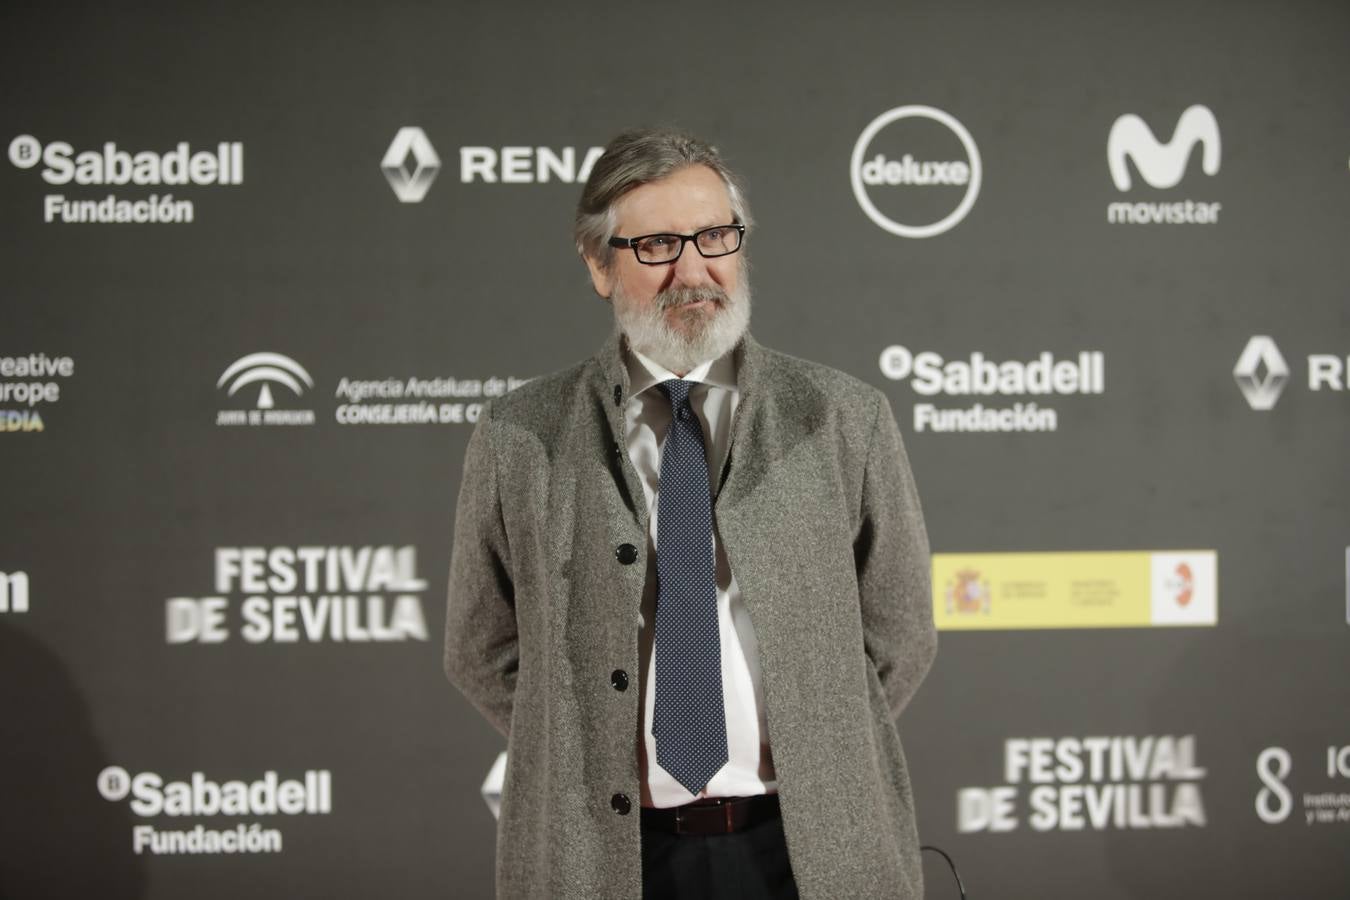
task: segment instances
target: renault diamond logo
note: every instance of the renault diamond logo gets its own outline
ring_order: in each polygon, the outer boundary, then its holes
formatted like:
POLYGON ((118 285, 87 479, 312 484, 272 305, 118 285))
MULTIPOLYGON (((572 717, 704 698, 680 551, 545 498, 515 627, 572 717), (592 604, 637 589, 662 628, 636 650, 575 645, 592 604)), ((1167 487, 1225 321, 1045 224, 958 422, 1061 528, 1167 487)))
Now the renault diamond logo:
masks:
POLYGON ((1160 189, 1172 188, 1182 180, 1193 147, 1200 143, 1202 150, 1202 168, 1206 175, 1216 175, 1220 168, 1221 146, 1218 124, 1212 112, 1205 106, 1197 104, 1186 109, 1180 116, 1171 140, 1165 143, 1158 140, 1143 119, 1133 114, 1122 115, 1113 124, 1108 137, 1108 162, 1111 175, 1117 189, 1123 192, 1131 189, 1132 183, 1126 158, 1133 159, 1140 175, 1150 186, 1160 189))
POLYGON ((1244 349, 1233 371, 1234 378, 1252 409, 1264 411, 1272 409, 1279 397, 1288 379, 1290 370, 1272 338, 1268 336, 1252 336, 1244 349))
POLYGON ((405 126, 400 129, 391 143, 381 163, 381 167, 391 187, 400 201, 406 203, 421 202, 439 171, 441 163, 439 157, 421 128, 414 126, 405 126), (410 158, 412 163, 411 172, 408 167, 410 158))
POLYGON ((218 389, 229 382, 228 395, 232 396, 246 385, 256 382, 262 382, 256 405, 258 409, 273 409, 274 402, 268 382, 278 383, 291 389, 297 397, 302 395, 304 390, 300 382, 312 389, 314 383, 308 372, 298 363, 286 356, 270 352, 261 352, 247 355, 237 360, 228 367, 220 377, 217 384, 218 389))

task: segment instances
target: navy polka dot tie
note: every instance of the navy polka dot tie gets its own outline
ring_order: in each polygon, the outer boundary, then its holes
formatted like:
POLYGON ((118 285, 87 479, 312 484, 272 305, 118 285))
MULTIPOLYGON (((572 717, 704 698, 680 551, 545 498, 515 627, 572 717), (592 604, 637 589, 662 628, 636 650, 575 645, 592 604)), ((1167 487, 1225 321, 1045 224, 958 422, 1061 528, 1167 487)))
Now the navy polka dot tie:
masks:
POLYGON ((657 762, 692 794, 697 794, 728 760, 718 623, 710 487, 702 428, 688 401, 691 382, 670 379, 659 386, 672 403, 672 420, 662 453, 658 503, 657 564, 658 588, 654 643, 656 664, 653 724, 657 762))

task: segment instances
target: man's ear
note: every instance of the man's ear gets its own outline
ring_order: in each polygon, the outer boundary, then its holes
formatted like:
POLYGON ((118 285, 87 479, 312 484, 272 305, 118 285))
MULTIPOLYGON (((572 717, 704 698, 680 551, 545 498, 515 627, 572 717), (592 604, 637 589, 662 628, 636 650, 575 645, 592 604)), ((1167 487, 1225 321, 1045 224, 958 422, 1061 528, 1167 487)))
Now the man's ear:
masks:
POLYGON ((610 299, 613 291, 614 275, 613 268, 605 269, 596 258, 586 253, 583 258, 587 266, 595 292, 602 298, 606 300, 610 299))

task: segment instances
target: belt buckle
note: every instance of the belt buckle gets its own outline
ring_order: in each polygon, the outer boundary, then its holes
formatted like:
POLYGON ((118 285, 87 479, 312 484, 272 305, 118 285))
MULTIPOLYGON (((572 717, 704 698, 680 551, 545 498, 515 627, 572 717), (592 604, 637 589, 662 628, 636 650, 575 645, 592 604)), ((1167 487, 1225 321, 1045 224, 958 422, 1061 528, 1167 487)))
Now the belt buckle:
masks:
MULTIPOLYGON (((724 833, 732 833, 734 829, 734 822, 732 805, 729 800, 717 797, 715 805, 723 811, 724 833)), ((679 834, 702 833, 702 832, 684 830, 684 811, 694 804, 687 804, 675 808, 675 832, 679 834)), ((707 809, 706 804, 700 808, 707 809)))
POLYGON ((687 834, 698 833, 692 830, 686 831, 684 825, 684 818, 687 805, 682 805, 675 808, 675 834, 687 834))

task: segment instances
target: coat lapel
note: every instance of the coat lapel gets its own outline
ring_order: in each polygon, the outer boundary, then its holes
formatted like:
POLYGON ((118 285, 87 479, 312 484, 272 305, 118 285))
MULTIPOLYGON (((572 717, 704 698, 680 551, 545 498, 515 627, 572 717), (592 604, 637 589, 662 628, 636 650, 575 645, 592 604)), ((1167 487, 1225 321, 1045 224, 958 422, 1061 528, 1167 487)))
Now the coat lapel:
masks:
POLYGON ((735 505, 750 494, 765 474, 766 457, 761 447, 765 395, 767 390, 766 351, 748 332, 736 349, 739 400, 732 425, 731 439, 714 498, 714 510, 720 516, 730 505, 735 505))
POLYGON ((622 338, 616 327, 593 358, 589 383, 592 401, 604 410, 604 420, 608 423, 609 433, 601 437, 610 460, 610 467, 625 495, 625 502, 645 531, 648 515, 640 476, 632 464, 627 449, 625 407, 629 398, 630 384, 627 368, 622 357, 622 338))
MULTIPOLYGON (((747 332, 734 350, 736 357, 738 403, 731 427, 731 439, 713 498, 714 504, 718 504, 729 481, 735 481, 735 488, 747 492, 762 478, 763 472, 755 469, 759 455, 754 452, 758 420, 757 411, 763 386, 766 353, 763 347, 747 332)), ((630 505, 645 523, 641 480, 626 454, 626 425, 624 413, 630 390, 628 370, 623 358, 623 338, 616 328, 593 358, 596 373, 591 380, 591 391, 594 401, 604 409, 610 432, 608 439, 622 474, 630 505)))

